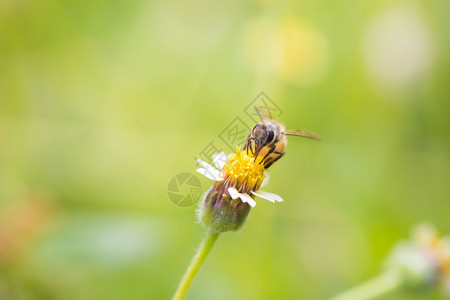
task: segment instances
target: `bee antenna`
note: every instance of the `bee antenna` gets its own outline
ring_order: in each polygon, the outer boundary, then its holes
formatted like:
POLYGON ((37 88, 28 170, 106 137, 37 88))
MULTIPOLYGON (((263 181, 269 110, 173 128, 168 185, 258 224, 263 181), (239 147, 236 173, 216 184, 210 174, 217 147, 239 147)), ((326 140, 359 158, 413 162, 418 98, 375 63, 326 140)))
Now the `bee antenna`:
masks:
POLYGON ((261 122, 262 120, 263 122, 264 118, 261 112, 256 105, 255 107, 254 105, 254 108, 256 112, 260 119, 261 122))

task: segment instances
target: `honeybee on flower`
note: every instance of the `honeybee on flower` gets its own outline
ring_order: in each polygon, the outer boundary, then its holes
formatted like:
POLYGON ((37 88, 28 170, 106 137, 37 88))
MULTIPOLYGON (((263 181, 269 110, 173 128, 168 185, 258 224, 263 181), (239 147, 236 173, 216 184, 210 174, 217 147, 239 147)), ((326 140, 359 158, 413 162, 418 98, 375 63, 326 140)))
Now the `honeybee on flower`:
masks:
POLYGON ((256 205, 255 196, 274 202, 283 202, 282 198, 278 195, 260 190, 268 181, 267 169, 284 155, 284 149, 286 145, 288 135, 299 136, 319 140, 319 137, 305 130, 285 130, 283 125, 271 119, 264 119, 257 109, 261 121, 252 128, 243 148, 238 147, 235 153, 227 155, 223 152, 215 154, 212 158, 215 167, 199 159, 197 161, 200 166, 196 171, 214 181, 213 185, 203 198, 198 209, 199 221, 209 228, 208 233, 198 249, 179 285, 173 299, 178 300, 183 300, 195 275, 211 249, 220 233, 239 229, 244 222, 251 208, 256 205))
POLYGON ((213 156, 214 167, 199 159, 197 161, 201 167, 196 171, 214 181, 214 184, 204 197, 199 210, 199 217, 202 223, 216 232, 223 232, 231 230, 237 230, 244 222, 249 212, 250 208, 256 206, 255 196, 273 202, 283 202, 283 198, 279 196, 259 189, 267 184, 269 177, 266 171, 270 166, 284 155, 284 149, 287 143, 287 136, 298 136, 318 140, 322 140, 318 136, 306 130, 286 130, 282 124, 272 119, 264 119, 257 109, 261 121, 253 127, 243 148, 238 147, 235 153, 228 155, 222 152, 213 156))

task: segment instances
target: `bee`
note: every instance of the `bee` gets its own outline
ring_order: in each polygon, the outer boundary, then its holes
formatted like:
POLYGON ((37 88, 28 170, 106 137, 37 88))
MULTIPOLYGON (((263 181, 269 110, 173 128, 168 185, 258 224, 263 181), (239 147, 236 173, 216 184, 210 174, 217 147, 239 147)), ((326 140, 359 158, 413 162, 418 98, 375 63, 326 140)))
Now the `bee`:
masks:
POLYGON ((255 162, 257 158, 261 158, 259 163, 264 165, 265 169, 269 168, 272 164, 281 158, 285 154, 283 150, 287 143, 287 136, 296 136, 316 140, 322 140, 322 138, 311 132, 303 129, 299 130, 285 130, 285 127, 280 123, 271 119, 264 119, 260 112, 255 108, 261 121, 253 127, 247 139, 244 149, 248 153, 249 151, 255 156, 255 162))

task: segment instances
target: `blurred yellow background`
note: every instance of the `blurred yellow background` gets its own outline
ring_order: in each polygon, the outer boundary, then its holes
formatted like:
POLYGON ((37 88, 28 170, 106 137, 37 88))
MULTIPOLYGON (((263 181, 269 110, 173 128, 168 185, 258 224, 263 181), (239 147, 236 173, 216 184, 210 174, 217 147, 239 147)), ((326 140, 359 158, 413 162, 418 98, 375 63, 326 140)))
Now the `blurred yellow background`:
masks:
MULTIPOLYGON (((263 90, 284 112, 278 120, 290 128, 307 128, 325 137, 323 142, 291 138, 284 157, 271 168, 268 191, 281 195, 286 202, 276 205, 260 200, 241 231, 221 236, 191 288, 188 299, 325 299, 378 273, 389 250, 397 240, 407 237, 412 226, 421 221, 431 222, 444 233, 450 232, 449 210, 450 174, 450 2, 443 0, 417 1, 214 1, 38 1, 0 1, 0 299, 170 299, 205 230, 195 220, 195 206, 180 208, 167 199, 167 184, 178 172, 196 173, 194 157, 255 99, 263 90)), ((388 299, 440 299, 436 289, 409 294, 397 293, 388 299)), ((204 190, 212 183, 198 175, 204 190)))

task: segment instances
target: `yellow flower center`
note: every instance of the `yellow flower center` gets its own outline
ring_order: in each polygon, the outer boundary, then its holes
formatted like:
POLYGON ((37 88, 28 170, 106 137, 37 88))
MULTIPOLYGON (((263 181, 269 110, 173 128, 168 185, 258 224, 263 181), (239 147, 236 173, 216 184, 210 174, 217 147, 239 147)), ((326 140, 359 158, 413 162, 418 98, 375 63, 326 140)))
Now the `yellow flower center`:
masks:
POLYGON ((224 180, 228 182, 230 186, 235 186, 238 191, 247 193, 251 191, 257 191, 265 177, 263 165, 259 163, 251 153, 247 154, 247 151, 242 151, 239 147, 236 152, 230 156, 223 169, 224 180))

